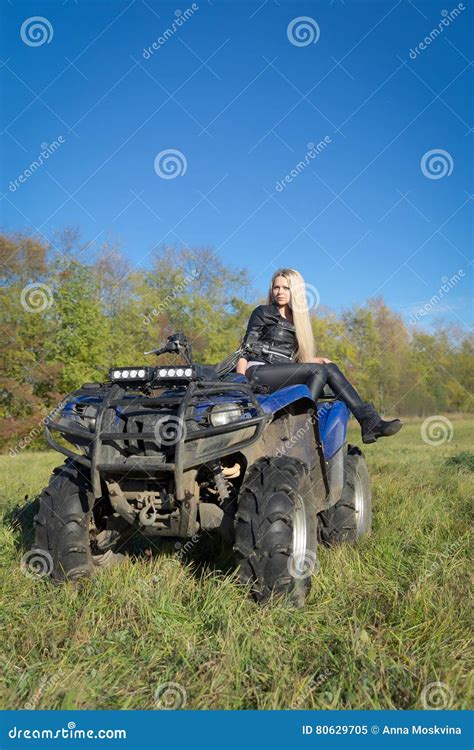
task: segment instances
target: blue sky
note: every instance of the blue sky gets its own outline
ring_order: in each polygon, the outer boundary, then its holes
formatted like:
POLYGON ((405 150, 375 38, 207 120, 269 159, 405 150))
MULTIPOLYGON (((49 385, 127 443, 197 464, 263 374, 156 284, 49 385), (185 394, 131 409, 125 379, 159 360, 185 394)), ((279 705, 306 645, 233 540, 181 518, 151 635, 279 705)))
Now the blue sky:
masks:
POLYGON ((256 293, 265 291, 270 274, 280 265, 296 267, 319 293, 321 304, 336 310, 379 294, 407 320, 436 294, 444 282, 462 269, 463 274, 421 320, 422 327, 431 327, 439 320, 467 327, 472 320, 472 76, 473 4, 423 0, 286 2, 282 0, 170 2, 151 0, 56 0, 2 0, 2 128, 1 221, 4 231, 33 230, 51 240, 63 226, 79 226, 84 239, 119 243, 135 267, 146 266, 154 247, 166 244, 214 247, 228 265, 248 267, 256 293), (176 177, 165 179, 155 170, 156 155, 171 149, 179 151, 176 177), (56 142, 60 145, 26 178, 25 172, 44 146, 56 142), (326 144, 314 158, 308 157, 308 145, 325 139, 326 144), (31 18, 41 16, 39 36, 31 28, 31 18), (429 152, 441 152, 440 159, 432 161, 429 152))

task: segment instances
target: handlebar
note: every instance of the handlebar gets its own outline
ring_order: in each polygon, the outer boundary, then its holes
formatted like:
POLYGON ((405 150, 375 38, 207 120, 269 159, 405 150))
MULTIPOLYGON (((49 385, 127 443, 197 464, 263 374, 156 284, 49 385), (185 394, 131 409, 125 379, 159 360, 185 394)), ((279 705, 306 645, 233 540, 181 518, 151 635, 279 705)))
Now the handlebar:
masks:
POLYGON ((191 355, 192 348, 185 335, 181 333, 177 333, 169 336, 166 343, 163 347, 145 352, 144 353, 145 355, 154 354, 158 356, 165 353, 172 353, 181 354, 187 363, 187 364, 192 365, 192 353, 191 355))
POLYGON ((249 357, 257 358, 263 354, 276 354, 289 360, 293 359, 288 355, 287 350, 280 350, 278 347, 270 346, 267 342, 258 340, 259 335, 257 331, 252 330, 248 335, 242 346, 242 354, 245 358, 249 357))

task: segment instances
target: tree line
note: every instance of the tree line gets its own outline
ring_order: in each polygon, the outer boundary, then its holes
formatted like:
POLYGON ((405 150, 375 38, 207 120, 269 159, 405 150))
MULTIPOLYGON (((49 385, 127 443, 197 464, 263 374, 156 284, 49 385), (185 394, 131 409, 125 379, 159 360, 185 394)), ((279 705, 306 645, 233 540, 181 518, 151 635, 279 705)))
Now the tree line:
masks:
MULTIPOLYGON (((211 248, 159 247, 147 259, 147 267, 132 267, 119 248, 106 243, 97 248, 81 241, 77 231, 67 228, 55 239, 54 245, 30 234, 0 234, 0 261, 2 265, 2 301, 0 327, 3 340, 0 382, 0 445, 5 451, 32 431, 34 438, 28 442, 39 448, 42 444, 40 421, 55 408, 65 394, 85 382, 105 379, 110 366, 152 363, 142 352, 158 347, 173 332, 182 331, 191 339, 195 361, 217 364, 239 346, 252 308, 265 302, 252 288, 248 269, 228 267, 211 248)), ((407 326, 400 315, 388 307, 380 296, 336 313, 321 305, 311 312, 317 354, 334 360, 367 400, 372 400, 383 413, 425 416, 445 412, 470 412, 474 410, 474 338, 455 325, 439 325, 433 333, 407 326)))

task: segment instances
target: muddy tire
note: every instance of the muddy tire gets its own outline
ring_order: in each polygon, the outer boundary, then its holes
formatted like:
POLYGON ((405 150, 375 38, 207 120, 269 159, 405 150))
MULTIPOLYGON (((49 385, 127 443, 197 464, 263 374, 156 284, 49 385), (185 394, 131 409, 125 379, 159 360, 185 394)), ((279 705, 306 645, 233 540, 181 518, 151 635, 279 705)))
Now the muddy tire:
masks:
POLYGON ((321 540, 327 545, 331 546, 343 542, 354 544, 361 538, 370 533, 372 517, 370 480, 364 456, 357 446, 348 445, 345 460, 344 474, 345 480, 341 497, 336 504, 327 510, 319 513, 319 531, 321 540))
POLYGON ((34 519, 35 541, 33 549, 37 555, 43 556, 48 572, 55 581, 62 581, 90 575, 93 570, 93 563, 89 533, 91 517, 92 495, 90 481, 86 468, 68 459, 64 465, 55 469, 48 486, 41 492, 39 510, 34 519))
POLYGON ((294 607, 302 607, 311 585, 311 573, 317 569, 317 516, 314 510, 312 489, 305 464, 293 457, 260 458, 249 470, 240 491, 236 516, 234 553, 241 581, 246 584, 251 583, 253 595, 258 602, 264 603, 273 595, 286 596, 294 607))

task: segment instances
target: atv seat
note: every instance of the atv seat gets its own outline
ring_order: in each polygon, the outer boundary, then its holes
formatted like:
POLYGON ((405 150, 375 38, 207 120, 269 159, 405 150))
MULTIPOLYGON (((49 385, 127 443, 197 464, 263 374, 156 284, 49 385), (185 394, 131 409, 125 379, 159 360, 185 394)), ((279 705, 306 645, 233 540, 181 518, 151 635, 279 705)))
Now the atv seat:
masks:
MULTIPOLYGON (((248 380, 245 375, 239 375, 235 371, 230 372, 223 376, 216 375, 216 371, 221 365, 218 364, 214 365, 199 365, 199 374, 206 380, 214 381, 216 380, 241 382, 245 383, 249 382, 253 391, 255 385, 257 390, 259 387, 252 379, 248 380)), ((327 383, 324 387, 323 392, 318 400, 335 400, 337 397, 327 383)), ((264 392, 268 393, 272 393, 280 388, 281 386, 270 388, 264 392)))
MULTIPOLYGON (((318 401, 336 400, 337 398, 336 394, 332 390, 328 385, 325 385, 322 393, 318 399, 318 401)), ((279 387, 275 388, 270 388, 265 392, 272 393, 280 389, 279 387)), ((253 384, 251 379, 250 384, 253 391, 253 384)), ((263 386, 257 385, 257 388, 261 388, 263 386)))
MULTIPOLYGON (((271 394, 285 386, 279 385, 273 387, 266 385, 262 386, 262 385, 258 383, 251 377, 249 381, 251 388, 257 392, 262 392, 271 394)), ((323 391, 318 399, 318 401, 336 400, 337 398, 336 394, 332 390, 329 385, 325 384, 323 390, 323 391)))

